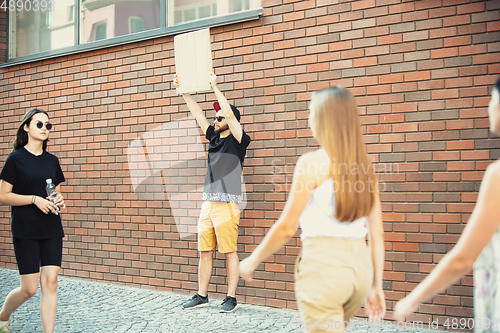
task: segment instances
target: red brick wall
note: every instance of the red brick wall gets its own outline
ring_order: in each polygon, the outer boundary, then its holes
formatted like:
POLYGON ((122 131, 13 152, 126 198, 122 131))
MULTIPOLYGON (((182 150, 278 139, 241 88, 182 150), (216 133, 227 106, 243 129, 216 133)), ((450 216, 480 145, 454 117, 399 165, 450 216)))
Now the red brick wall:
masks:
MULTIPOLYGON (((263 0, 263 19, 211 29, 215 71, 225 95, 243 111, 242 124, 252 138, 244 168, 248 203, 241 218, 239 245, 241 257, 252 251, 281 213, 297 156, 318 147, 307 126, 308 102, 312 91, 338 84, 348 87, 357 97, 369 154, 380 170, 386 239, 385 287, 389 311, 406 292, 412 290, 455 243, 474 206, 479 184, 486 166, 500 155, 500 140, 489 133, 487 111, 491 87, 500 73, 500 2, 459 0, 425 1, 378 0, 354 1, 311 0, 307 1, 263 0)), ((193 293, 197 284, 197 253, 194 233, 201 197, 198 184, 203 183, 205 167, 202 139, 193 121, 181 120, 189 114, 182 98, 176 96, 171 84, 174 68, 173 36, 0 69, 1 160, 3 164, 22 113, 35 106, 48 110, 55 127, 49 149, 59 157, 68 180, 62 188, 68 207, 63 221, 67 236, 64 252, 63 275, 193 293), (183 225, 178 227, 174 215, 183 225)), ((241 301, 295 309, 292 267, 301 242, 296 237, 258 269, 255 282, 246 286, 241 282, 238 292, 241 301)), ((472 277, 468 275, 420 309, 419 320, 472 316, 472 277)), ((0 206, 0 267, 16 268, 10 237, 9 207, 0 206)), ((226 282, 224 260, 217 254, 210 293, 223 297, 226 282)), ((214 94, 201 94, 196 97, 206 111, 211 109, 214 94)))

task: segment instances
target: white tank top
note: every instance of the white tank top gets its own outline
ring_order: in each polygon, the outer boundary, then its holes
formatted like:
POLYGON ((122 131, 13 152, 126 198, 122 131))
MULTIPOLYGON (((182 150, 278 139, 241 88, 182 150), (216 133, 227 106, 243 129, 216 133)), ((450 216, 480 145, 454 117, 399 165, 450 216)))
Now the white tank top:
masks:
POLYGON ((309 201, 299 219, 300 225, 302 231, 301 236, 301 240, 314 237, 332 237, 352 239, 364 238, 367 234, 366 217, 363 217, 352 222, 340 222, 333 217, 335 206, 335 198, 333 184, 333 179, 329 178, 314 190, 309 201))

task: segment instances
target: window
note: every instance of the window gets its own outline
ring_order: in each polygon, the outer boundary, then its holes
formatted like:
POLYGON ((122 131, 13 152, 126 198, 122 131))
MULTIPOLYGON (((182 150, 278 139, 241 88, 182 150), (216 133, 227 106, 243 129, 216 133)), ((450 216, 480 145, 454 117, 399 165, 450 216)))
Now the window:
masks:
POLYGON ((9 58, 14 58, 46 51, 64 48, 74 45, 74 24, 68 24, 67 20, 67 15, 59 15, 67 11, 69 6, 74 4, 74 0, 58 0, 58 3, 51 3, 52 7, 47 5, 37 11, 33 10, 29 11, 26 10, 10 12, 9 29, 9 50, 8 54, 9 58))
POLYGON ((195 20, 197 18, 196 15, 196 10, 195 8, 192 8, 184 10, 184 21, 188 21, 195 20))
POLYGON ((240 11, 249 9, 249 0, 232 0, 232 10, 235 11, 240 11))
POLYGON ((93 25, 93 38, 90 40, 99 40, 106 39, 107 22, 100 22, 93 25))
POLYGON ((142 17, 130 17, 129 20, 129 32, 132 33, 140 32, 144 30, 145 30, 144 25, 144 21, 142 17))
POLYGON ((17 63, 43 59, 58 55, 74 53, 166 35, 176 34, 187 31, 256 19, 262 14, 262 0, 43 0, 39 10, 9 11, 8 46, 8 62, 0 65, 2 67, 17 63))
POLYGON ((203 18, 212 16, 211 11, 211 7, 209 6, 203 6, 198 8, 199 15, 198 16, 199 18, 203 18))
POLYGON ((170 0, 169 5, 174 8, 167 8, 167 13, 172 12, 175 14, 167 24, 172 25, 190 21, 203 19, 208 17, 221 16, 244 11, 261 8, 261 0, 170 0))
POLYGON ((73 5, 69 7, 68 14, 68 22, 73 22, 75 18, 75 6, 73 5))
POLYGON ((160 9, 160 0, 82 0, 81 5, 81 43, 89 43, 89 42, 121 36, 146 30, 151 30, 160 28, 161 24, 160 9), (104 38, 98 38, 96 33, 98 27, 97 23, 107 19, 108 28, 106 33, 98 34, 104 38), (96 27, 94 33, 94 25, 96 27))

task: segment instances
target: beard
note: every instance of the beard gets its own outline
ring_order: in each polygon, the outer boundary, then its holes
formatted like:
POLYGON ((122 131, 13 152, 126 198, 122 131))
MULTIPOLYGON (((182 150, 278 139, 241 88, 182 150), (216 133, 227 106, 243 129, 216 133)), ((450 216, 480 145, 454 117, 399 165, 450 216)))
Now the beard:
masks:
POLYGON ((217 128, 216 126, 215 131, 215 133, 219 133, 223 132, 228 129, 229 129, 228 124, 226 124, 222 126, 217 128))

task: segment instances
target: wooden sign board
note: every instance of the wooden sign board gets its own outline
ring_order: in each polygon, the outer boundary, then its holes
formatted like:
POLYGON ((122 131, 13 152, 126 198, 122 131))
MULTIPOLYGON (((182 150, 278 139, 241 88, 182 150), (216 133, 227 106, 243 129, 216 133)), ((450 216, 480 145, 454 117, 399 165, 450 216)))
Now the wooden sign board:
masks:
POLYGON ((213 70, 210 37, 209 28, 175 36, 174 41, 175 61, 176 71, 179 81, 179 87, 176 94, 191 93, 206 92, 211 90, 209 79, 209 73, 214 71, 213 70))

